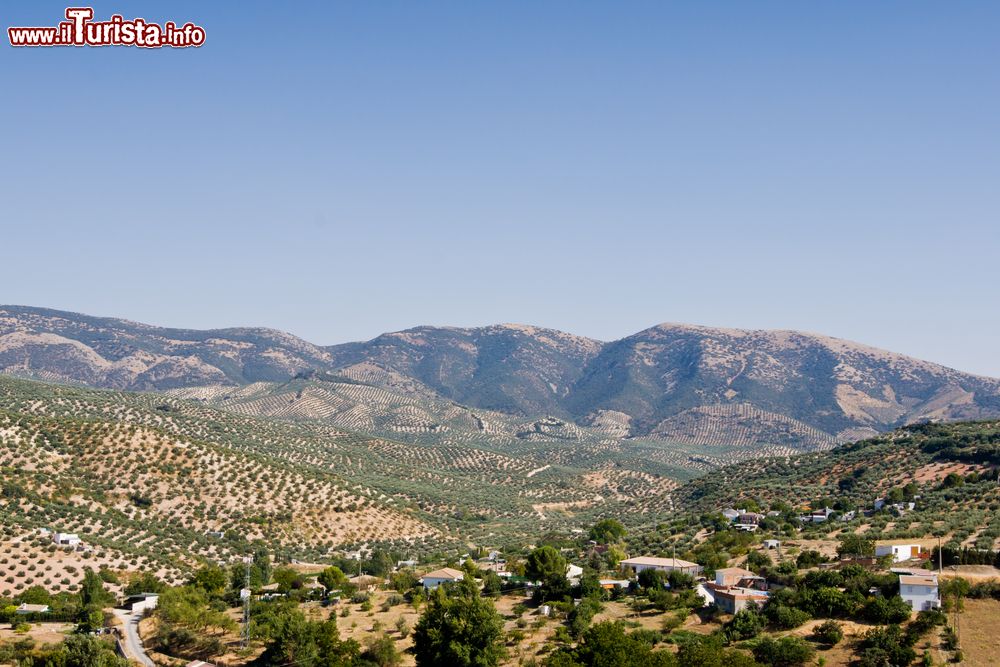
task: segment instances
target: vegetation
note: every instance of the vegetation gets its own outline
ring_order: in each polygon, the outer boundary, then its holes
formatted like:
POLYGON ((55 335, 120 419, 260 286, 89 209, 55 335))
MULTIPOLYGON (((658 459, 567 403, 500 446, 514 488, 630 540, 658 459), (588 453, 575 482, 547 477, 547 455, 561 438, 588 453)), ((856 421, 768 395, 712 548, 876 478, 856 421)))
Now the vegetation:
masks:
POLYGON ((505 653, 503 642, 503 622, 490 600, 480 596, 478 589, 468 576, 462 583, 450 590, 443 586, 435 589, 428 600, 427 607, 413 631, 414 651, 418 665, 454 665, 458 667, 487 667, 498 664, 505 653))

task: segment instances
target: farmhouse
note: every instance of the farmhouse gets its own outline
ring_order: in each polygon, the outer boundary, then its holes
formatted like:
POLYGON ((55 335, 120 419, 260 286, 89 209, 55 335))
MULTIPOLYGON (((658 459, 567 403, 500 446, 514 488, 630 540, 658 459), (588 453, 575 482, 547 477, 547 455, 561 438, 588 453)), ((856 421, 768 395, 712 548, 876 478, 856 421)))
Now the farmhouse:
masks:
POLYGON ((701 572, 702 567, 695 563, 681 559, 669 558, 647 557, 645 556, 626 559, 620 562, 621 567, 629 568, 635 575, 647 569, 653 569, 664 572, 677 571, 694 576, 701 572))
POLYGON ((921 549, 920 544, 885 544, 876 546, 875 553, 876 557, 890 556, 891 554, 893 562, 900 562, 920 557, 921 549))
POLYGON ((715 585, 723 588, 736 587, 761 588, 766 584, 764 578, 746 569, 735 567, 725 568, 717 569, 715 573, 715 585))
POLYGON ((824 507, 823 509, 810 512, 809 514, 802 517, 805 522, 819 523, 827 521, 834 512, 833 510, 828 507, 824 507))
POLYGON ((446 583, 454 583, 462 581, 464 577, 464 572, 455 569, 446 567, 426 574, 419 580, 426 590, 436 589, 439 585, 446 583))
POLYGON ((80 544, 81 540, 77 534, 56 532, 53 535, 53 542, 58 545, 65 546, 75 546, 80 544))
POLYGON ((936 573, 915 575, 911 574, 899 574, 899 581, 900 597, 915 611, 923 611, 940 607, 938 578, 936 573))
POLYGON ((764 592, 747 588, 733 588, 714 590, 714 600, 719 609, 726 613, 735 614, 751 605, 763 605, 768 600, 768 594, 764 592))

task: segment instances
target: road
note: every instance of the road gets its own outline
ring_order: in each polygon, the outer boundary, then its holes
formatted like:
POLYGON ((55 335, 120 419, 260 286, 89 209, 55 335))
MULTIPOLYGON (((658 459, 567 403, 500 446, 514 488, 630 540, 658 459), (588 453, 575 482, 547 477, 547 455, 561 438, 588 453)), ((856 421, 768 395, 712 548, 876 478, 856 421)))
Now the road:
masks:
POLYGON ((138 623, 142 616, 141 612, 133 613, 125 610, 115 609, 113 613, 121 619, 125 631, 122 643, 128 658, 137 662, 146 667, 156 667, 154 662, 147 656, 143 647, 138 631, 138 623))

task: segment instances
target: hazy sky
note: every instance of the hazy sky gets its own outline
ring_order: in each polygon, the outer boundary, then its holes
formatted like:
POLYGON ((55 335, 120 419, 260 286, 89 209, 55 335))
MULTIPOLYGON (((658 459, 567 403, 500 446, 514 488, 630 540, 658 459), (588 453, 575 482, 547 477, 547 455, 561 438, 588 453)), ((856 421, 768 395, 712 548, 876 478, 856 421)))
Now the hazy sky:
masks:
MULTIPOLYGON (((475 325, 516 320, 610 340, 663 321, 742 327, 805 329, 865 342, 982 374, 1000 375, 1000 3, 553 2, 119 2, 94 4, 98 20, 119 13, 152 21, 195 21, 208 29, 205 47, 185 50, 0 48, 2 159, 0 166, 0 302, 45 306, 183 327, 272 325, 325 345, 421 324, 475 325)), ((3 25, 56 25, 67 4, 36 1, 2 4, 3 25)))

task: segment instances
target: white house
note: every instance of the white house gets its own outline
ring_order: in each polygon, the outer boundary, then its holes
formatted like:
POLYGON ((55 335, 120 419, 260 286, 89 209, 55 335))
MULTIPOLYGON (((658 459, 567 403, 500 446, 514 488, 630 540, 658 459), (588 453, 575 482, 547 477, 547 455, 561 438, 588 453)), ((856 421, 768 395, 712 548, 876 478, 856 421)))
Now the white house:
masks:
POLYGON ((622 567, 631 569, 634 574, 638 574, 644 570, 653 569, 665 572, 678 571, 695 576, 703 569, 696 563, 680 559, 672 558, 644 557, 636 557, 619 561, 622 567))
POLYGON ((464 577, 464 572, 451 568, 446 567, 426 574, 419 580, 426 590, 436 589, 439 585, 446 583, 454 583, 462 581, 464 577))
POLYGON ((776 539, 766 539, 762 542, 765 549, 780 549, 781 542, 776 539))
POLYGON ((920 575, 900 574, 899 579, 900 597, 915 611, 922 611, 940 607, 938 578, 936 573, 929 573, 920 575))
POLYGON ((806 520, 815 523, 819 523, 827 521, 834 511, 828 507, 825 507, 820 510, 815 510, 806 516, 806 520))
POLYGON ((572 564, 568 564, 566 570, 566 576, 569 581, 574 584, 579 582, 579 580, 583 573, 583 568, 579 566, 572 564))
POLYGON ((58 545, 65 546, 75 546, 81 543, 80 539, 77 534, 56 532, 53 535, 53 542, 58 545))
POLYGON ((892 556, 893 562, 900 562, 916 558, 919 554, 921 549, 919 544, 885 544, 883 545, 876 545, 875 554, 876 557, 892 556))
POLYGON ((726 508, 720 513, 730 521, 735 521, 740 515, 743 511, 731 508, 726 508))

